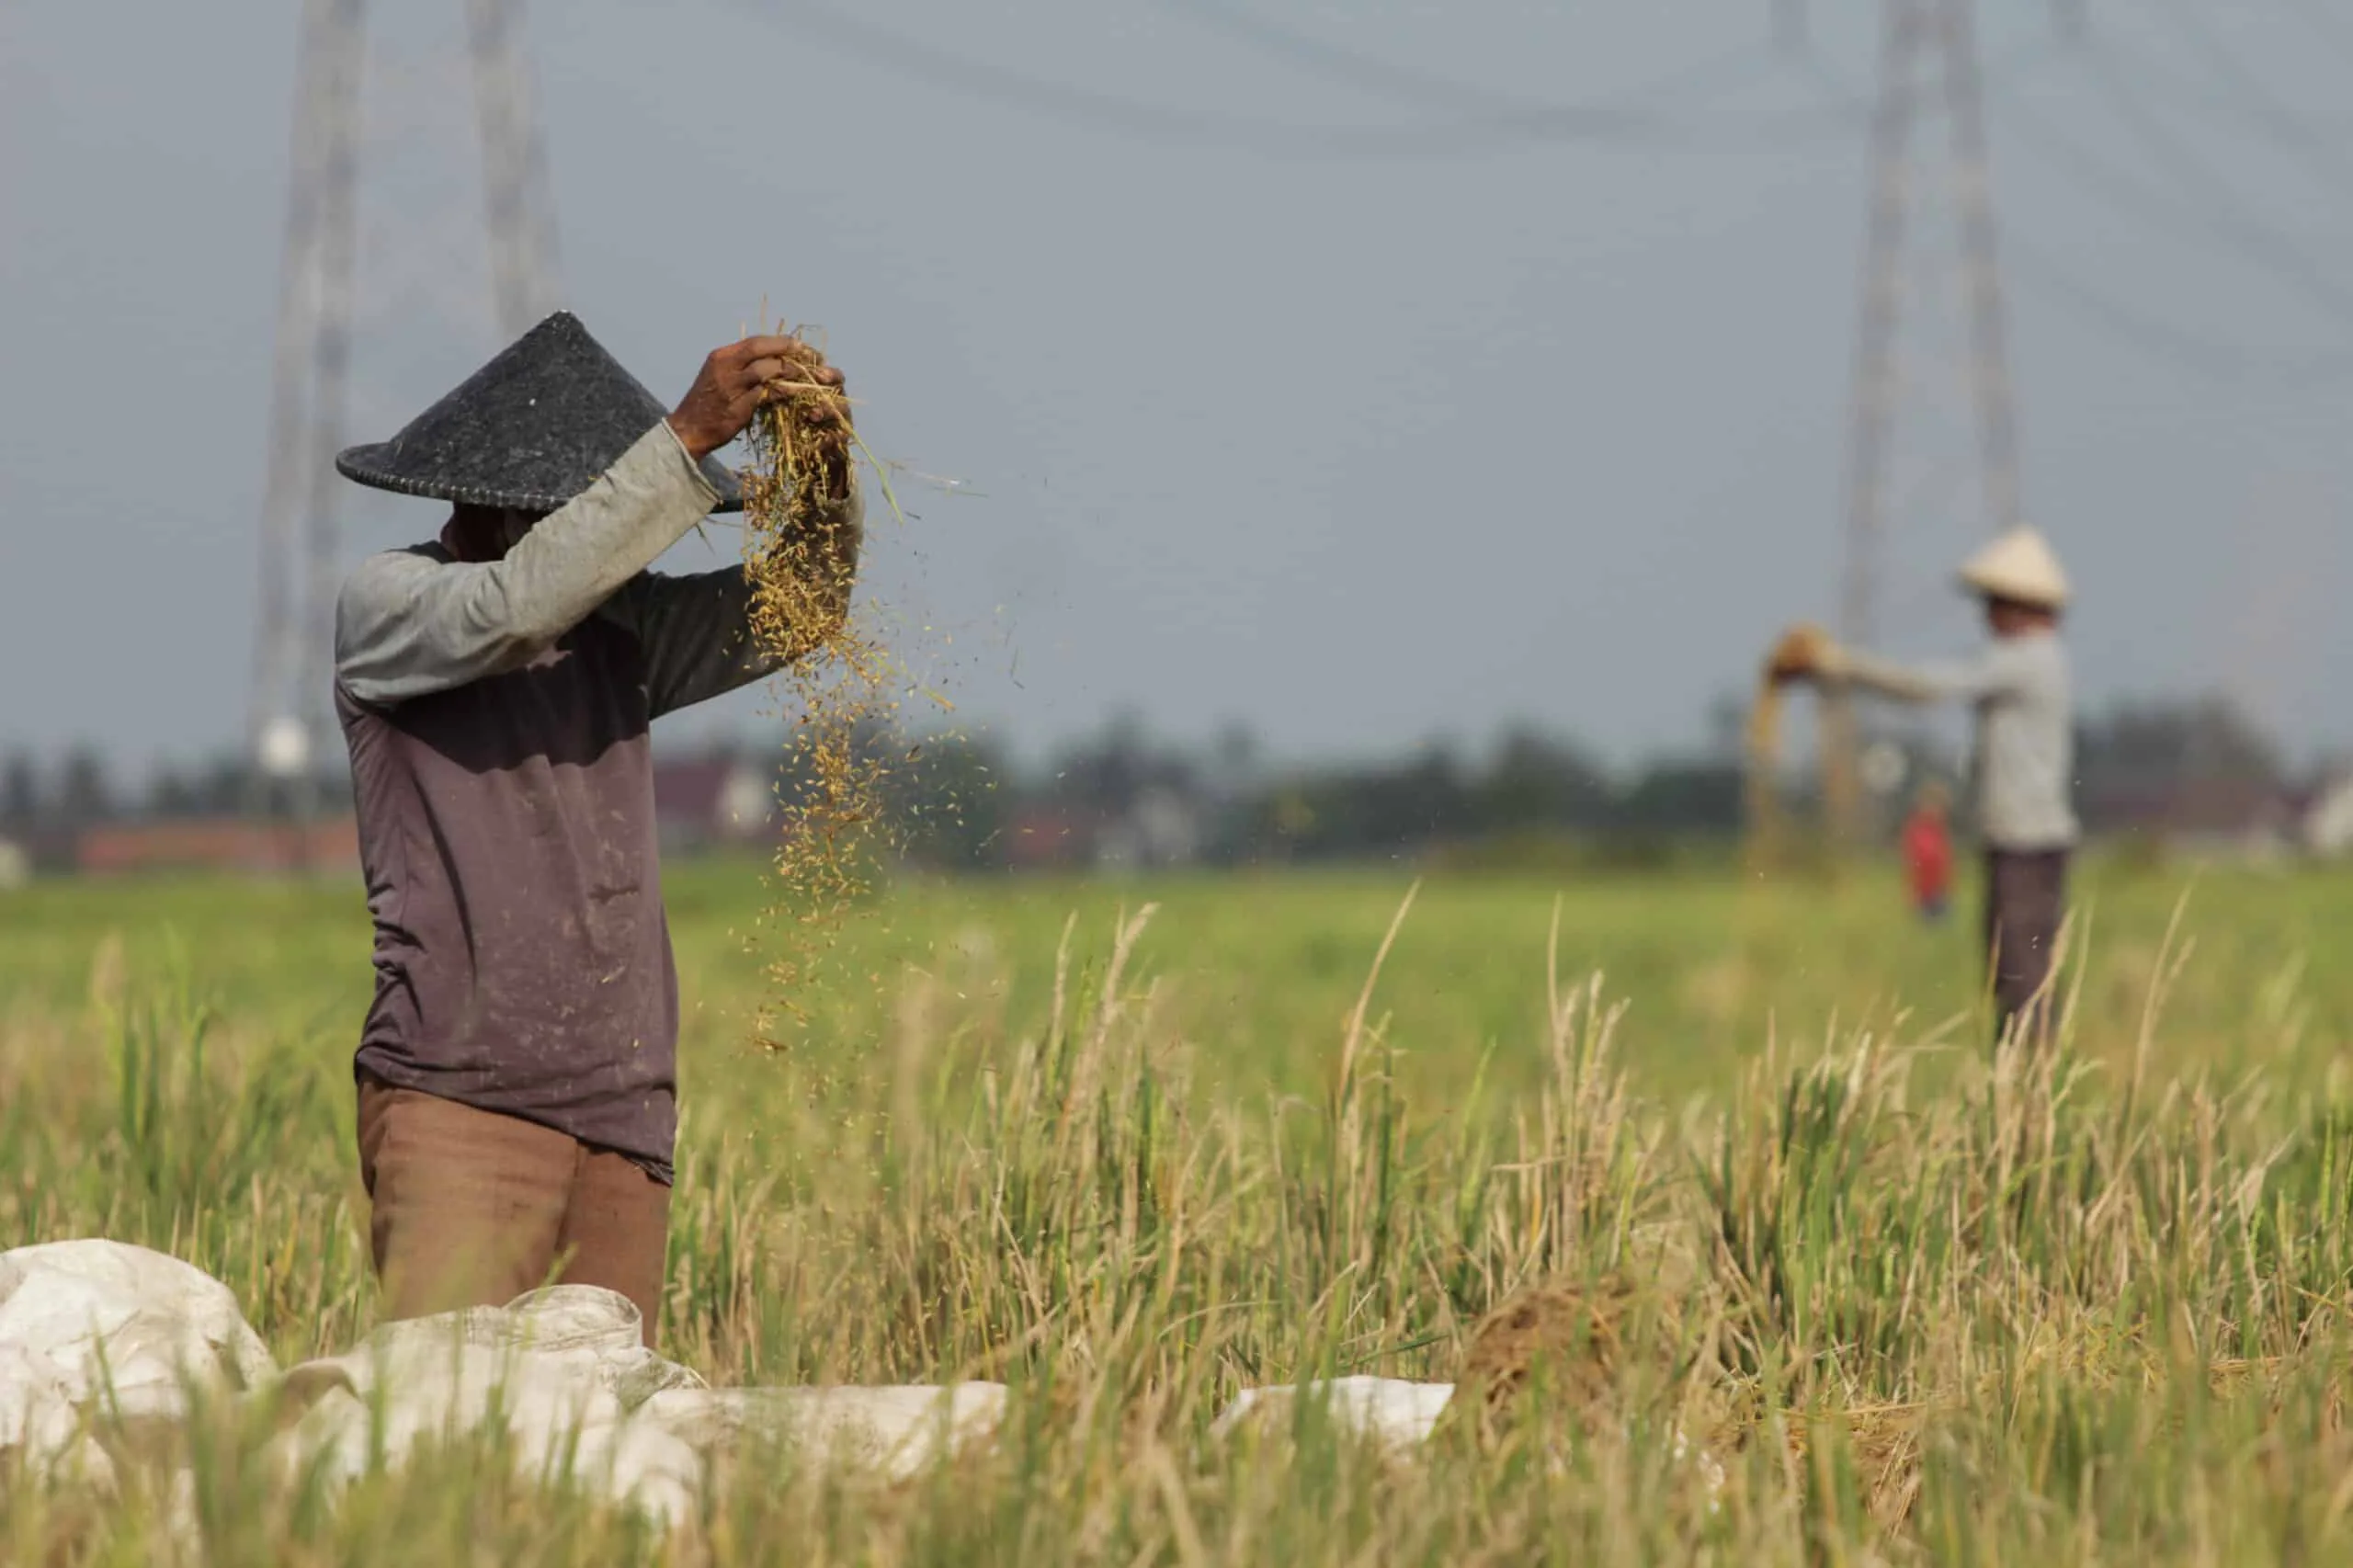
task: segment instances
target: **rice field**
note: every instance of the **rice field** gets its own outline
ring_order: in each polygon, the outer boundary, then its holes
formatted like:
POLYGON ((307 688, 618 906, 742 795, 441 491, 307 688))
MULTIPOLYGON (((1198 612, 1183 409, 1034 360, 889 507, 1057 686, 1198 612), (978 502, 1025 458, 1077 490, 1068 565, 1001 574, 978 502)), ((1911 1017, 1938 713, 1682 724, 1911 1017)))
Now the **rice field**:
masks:
MULTIPOLYGON (((1886 874, 1819 888, 1703 876, 1571 882, 1368 874, 901 885, 844 931, 781 1051, 749 1043, 763 988, 758 869, 721 861, 673 869, 668 888, 683 984, 687 1110, 661 1349, 722 1382, 1000 1381, 1014 1388, 1013 1417, 989 1450, 895 1488, 746 1455, 688 1530, 657 1540, 622 1515, 532 1490, 459 1450, 365 1485, 335 1507, 266 1474, 249 1433, 203 1434, 193 1538, 138 1481, 108 1499, 0 1478, 0 1561, 51 1562, 2318 1562, 2353 1559, 2353 1437, 2343 1429, 2353 1264, 2353 973, 2331 938, 2353 923, 2353 876, 2096 865, 2084 876, 2068 1040, 2048 1059, 1988 1051, 1970 928, 1915 925, 1886 874), (1222 1439, 1209 1426, 1236 1391, 1344 1373, 1456 1381, 1468 1389, 1429 1447, 1402 1458, 1352 1440, 1313 1403, 1222 1439)), ((372 1323, 347 1059, 370 977, 355 889, 195 881, 44 885, 0 897, 0 1247, 96 1233, 169 1250, 228 1281, 281 1362, 349 1346, 372 1323)))

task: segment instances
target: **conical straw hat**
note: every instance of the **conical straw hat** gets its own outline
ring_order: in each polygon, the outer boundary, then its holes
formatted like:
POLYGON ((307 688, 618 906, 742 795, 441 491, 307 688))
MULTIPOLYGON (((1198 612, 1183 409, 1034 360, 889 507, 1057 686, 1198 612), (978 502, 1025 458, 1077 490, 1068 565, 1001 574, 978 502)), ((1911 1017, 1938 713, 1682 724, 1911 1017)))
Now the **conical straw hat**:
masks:
MULTIPOLYGON (((585 490, 666 415, 663 403, 616 360, 572 313, 558 311, 518 339, 387 441, 350 448, 336 457, 337 470, 358 483, 399 493, 479 505, 551 512, 585 490)), ((714 458, 705 457, 699 467, 719 498, 715 510, 738 511, 742 501, 735 477, 714 458)))
POLYGON ((2053 609, 2063 607, 2071 596, 2069 583, 2054 551, 2039 531, 2022 525, 2005 533, 1962 566, 1960 574, 1963 585, 1982 595, 2053 609))

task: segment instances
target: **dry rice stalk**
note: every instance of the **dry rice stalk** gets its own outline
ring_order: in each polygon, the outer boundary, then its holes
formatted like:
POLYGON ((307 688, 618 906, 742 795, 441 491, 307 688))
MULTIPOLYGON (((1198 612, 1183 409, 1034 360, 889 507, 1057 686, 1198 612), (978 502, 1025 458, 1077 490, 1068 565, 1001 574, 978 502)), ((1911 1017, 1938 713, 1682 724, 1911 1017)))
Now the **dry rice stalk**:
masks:
POLYGON ((1670 1302, 1620 1272, 1586 1282, 1562 1280, 1524 1289, 1505 1301, 1474 1327, 1446 1419, 1474 1424, 1474 1436, 1483 1447, 1532 1418, 1589 1439, 1631 1416, 1628 1398, 1658 1398, 1678 1381, 1672 1364, 1680 1337, 1670 1302), (1635 1370, 1637 1358, 1656 1356, 1655 1380, 1635 1370), (1529 1406, 1535 1396, 1546 1402, 1542 1411, 1529 1406))
MULTIPOLYGON (((1744 761, 1746 826, 1745 861, 1752 878, 1791 869, 1792 825, 1779 790, 1786 689, 1775 674, 1784 663, 1802 663, 1807 655, 1817 655, 1826 642, 1826 633, 1808 624, 1783 634, 1765 663, 1746 727, 1744 761)), ((1822 740, 1823 797, 1826 804, 1838 795, 1839 748, 1826 733, 1822 740)), ((1825 708, 1826 716, 1836 710, 1825 708)))
POLYGON ((1476 1328, 1458 1380, 1458 1388, 1475 1392, 1488 1414, 1499 1415, 1518 1399, 1542 1365, 1552 1379, 1551 1393, 1568 1400, 1581 1413, 1613 1403, 1626 1350, 1625 1332, 1634 1292, 1626 1281, 1613 1278, 1588 1290, 1564 1284, 1535 1287, 1523 1290, 1488 1315, 1476 1328))
POLYGON ((1784 1412, 1784 1426, 1793 1472, 1802 1472, 1817 1462, 1814 1429, 1835 1427, 1845 1439, 1862 1495, 1877 1526, 1892 1533, 1906 1525, 1917 1502, 1923 1476, 1923 1436, 1930 1407, 1918 1404, 1890 1404, 1808 1412, 1784 1412))
POLYGON ((776 383, 746 434, 753 459, 741 476, 745 493, 744 568, 754 587, 750 631, 759 647, 784 662, 781 675, 797 710, 791 749, 796 784, 782 801, 782 831, 775 863, 784 948, 770 960, 775 996, 797 1020, 806 1020, 800 997, 822 950, 832 946, 843 918, 870 888, 875 855, 884 845, 891 746, 876 744, 873 731, 889 728, 899 705, 890 697, 890 660, 878 640, 852 625, 848 613, 856 558, 836 523, 839 506, 853 494, 858 441, 846 395, 835 388, 798 381, 776 383))
POLYGON ((1745 734, 1745 780, 1748 830, 1747 860, 1751 875, 1763 875, 1780 867, 1787 831, 1775 778, 1780 763, 1780 723, 1783 687, 1769 678, 1762 682, 1750 713, 1745 734))

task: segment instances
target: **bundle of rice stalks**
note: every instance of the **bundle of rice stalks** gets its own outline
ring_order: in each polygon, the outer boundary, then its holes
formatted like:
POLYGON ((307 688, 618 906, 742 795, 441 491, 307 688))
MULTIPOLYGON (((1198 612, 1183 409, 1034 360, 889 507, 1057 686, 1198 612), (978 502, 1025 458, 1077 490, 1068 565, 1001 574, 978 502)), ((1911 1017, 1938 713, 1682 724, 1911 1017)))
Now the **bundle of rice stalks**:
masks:
POLYGON ((857 441, 847 397, 841 390, 813 382, 782 382, 771 387, 771 399, 756 412, 746 436, 754 459, 744 473, 746 573, 756 587, 752 630, 764 649, 796 661, 838 643, 854 645, 844 613, 856 564, 830 527, 852 496, 857 441))
MULTIPOLYGON (((1779 677, 1785 673, 1816 669, 1830 640, 1819 628, 1803 624, 1782 634, 1762 665, 1745 734, 1745 863, 1752 877, 1795 869, 1796 835, 1779 790, 1787 689, 1779 677)), ((1849 739, 1839 731, 1847 710, 1841 702, 1824 702, 1822 712, 1824 728, 1822 737, 1823 797, 1826 806, 1836 800, 1842 787, 1841 771, 1849 739)))
POLYGON ((1784 1415, 1792 1476, 1822 1488, 1848 1479, 1880 1528, 1893 1531, 1904 1526, 1916 1504, 1922 1482, 1923 1460, 1922 1439, 1927 1407, 1915 1404, 1888 1404, 1784 1415), (1851 1465, 1851 1476, 1842 1478, 1837 1471, 1851 1465))
POLYGON ((890 697, 890 662, 879 641, 854 626, 848 612, 859 546, 847 517, 857 481, 855 460, 861 450, 845 392, 815 382, 777 383, 746 434, 753 459, 742 475, 745 496, 744 569, 754 588, 750 631, 760 648, 783 663, 783 678, 796 711, 780 840, 775 864, 785 946, 770 961, 776 997, 796 1017, 804 1017, 798 998, 821 950, 831 943, 845 915, 868 893, 885 835, 891 746, 875 739, 894 719, 898 704, 890 697))
POLYGON ((1680 1314, 1672 1301, 1619 1273, 1588 1281, 1558 1281, 1528 1289, 1509 1299, 1475 1326, 1441 1430, 1466 1434, 1481 1447, 1490 1447, 1518 1433, 1532 1433, 1543 1439, 1591 1440, 1608 1431, 1620 1431, 1642 1415, 1666 1412, 1689 1392, 1680 1314))
POLYGON ((1746 860, 1751 875, 1761 875, 1779 868, 1786 854, 1787 829, 1777 783, 1781 750, 1782 687, 1768 677, 1761 682, 1750 710, 1745 740, 1745 787, 1747 832, 1746 860))

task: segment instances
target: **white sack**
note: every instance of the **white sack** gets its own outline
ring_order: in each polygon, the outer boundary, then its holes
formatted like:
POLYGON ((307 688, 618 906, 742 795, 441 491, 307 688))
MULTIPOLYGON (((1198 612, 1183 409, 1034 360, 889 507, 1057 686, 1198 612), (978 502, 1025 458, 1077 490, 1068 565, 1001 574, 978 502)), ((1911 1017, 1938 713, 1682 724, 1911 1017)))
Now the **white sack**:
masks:
POLYGON ((418 1445, 499 1429, 509 1438, 518 1471, 536 1481, 568 1477, 597 1494, 637 1506, 672 1525, 691 1512, 701 1483, 702 1461, 690 1447, 651 1424, 631 1422, 629 1409, 660 1389, 698 1389, 702 1380, 642 1346, 639 1312, 625 1298, 603 1290, 568 1285, 531 1293, 506 1308, 478 1309, 385 1324, 358 1351, 294 1367, 281 1387, 288 1413, 300 1413, 278 1441, 278 1458, 292 1471, 316 1467, 334 1483, 348 1483, 378 1465, 396 1469, 418 1445))
POLYGON ((189 1386, 242 1392, 275 1375, 274 1363, 225 1286, 187 1264, 144 1248, 102 1240, 78 1240, 0 1252, 0 1449, 22 1446, 40 1459, 71 1435, 85 1410, 120 1418, 125 1426, 176 1426, 185 1420, 189 1386))
POLYGON ((747 1439, 780 1442, 818 1468, 869 1470, 894 1482, 911 1479, 936 1462, 993 1435, 1003 1420, 1008 1395, 1001 1384, 972 1382, 947 1387, 915 1386, 736 1389, 668 1392, 655 1395, 640 1411, 641 1417, 706 1452, 732 1448, 747 1439))
POLYGON ((1290 1386, 1244 1391, 1217 1418, 1211 1426, 1212 1437, 1227 1437, 1248 1420, 1270 1418, 1301 1395, 1326 1401, 1334 1424, 1342 1430, 1392 1450, 1416 1447, 1428 1438, 1453 1393, 1453 1384, 1426 1383, 1367 1377, 1348 1377, 1307 1384, 1303 1390, 1290 1386))
POLYGON ((951 1387, 710 1390, 697 1374, 646 1349, 637 1308, 614 1292, 573 1285, 535 1291, 508 1305, 384 1324, 357 1351, 300 1364, 281 1378, 225 1285, 166 1256, 107 1241, 77 1241, 0 1253, 0 1453, 21 1449, 48 1474, 110 1479, 108 1455, 84 1436, 93 1414, 110 1436, 139 1428, 175 1434, 186 1420, 189 1385, 242 1392, 266 1387, 281 1423, 271 1453, 288 1473, 314 1471, 335 1484, 404 1461, 418 1447, 496 1429, 507 1436, 518 1470, 535 1481, 568 1478, 596 1495, 636 1506, 672 1526, 691 1515, 704 1483, 706 1454, 754 1437, 790 1443, 824 1465, 866 1467, 900 1481, 996 1428, 1007 1392, 995 1383, 951 1387))

